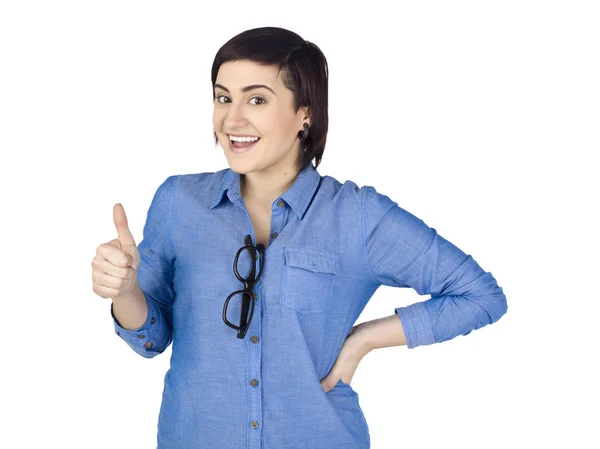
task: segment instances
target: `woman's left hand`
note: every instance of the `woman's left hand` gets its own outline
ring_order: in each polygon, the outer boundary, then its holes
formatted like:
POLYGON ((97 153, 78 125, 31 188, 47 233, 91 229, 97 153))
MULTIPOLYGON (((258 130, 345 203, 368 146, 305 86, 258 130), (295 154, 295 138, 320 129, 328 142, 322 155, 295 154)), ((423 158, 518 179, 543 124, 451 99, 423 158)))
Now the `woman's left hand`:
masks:
POLYGON ((341 350, 333 367, 330 372, 320 383, 325 392, 333 389, 340 379, 346 384, 350 384, 353 376, 362 358, 370 351, 364 337, 364 332, 358 331, 360 324, 354 326, 346 338, 341 350))

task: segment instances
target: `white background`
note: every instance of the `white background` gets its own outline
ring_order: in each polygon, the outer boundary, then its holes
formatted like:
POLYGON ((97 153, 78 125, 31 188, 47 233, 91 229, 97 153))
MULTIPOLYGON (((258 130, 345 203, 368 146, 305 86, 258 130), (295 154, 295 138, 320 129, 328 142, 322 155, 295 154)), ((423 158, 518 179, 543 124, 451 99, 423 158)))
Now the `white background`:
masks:
MULTIPOLYGON (((212 171, 228 167, 222 151, 212 141, 211 63, 218 48, 238 32, 260 26, 284 26, 317 44, 327 56, 330 70, 330 133, 319 173, 373 187, 428 223, 494 275, 508 299, 509 312, 494 324, 444 343, 407 350, 406 346, 377 349, 363 359, 352 381, 371 430, 372 449, 413 448, 600 447, 598 432, 598 299, 598 164, 600 115, 599 16, 591 1, 539 1, 367 2, 359 4, 324 2, 178 2, 108 1, 4 1, 0 7, 0 129, 2 213, 0 439, 1 448, 155 448, 159 406, 171 349, 150 360, 138 356, 114 333, 107 300, 92 292, 91 263, 98 245, 116 237, 111 208, 122 202, 138 245, 152 195, 168 175, 212 171)), ((357 322, 391 315, 396 307, 423 299, 414 290, 380 287, 357 322)))

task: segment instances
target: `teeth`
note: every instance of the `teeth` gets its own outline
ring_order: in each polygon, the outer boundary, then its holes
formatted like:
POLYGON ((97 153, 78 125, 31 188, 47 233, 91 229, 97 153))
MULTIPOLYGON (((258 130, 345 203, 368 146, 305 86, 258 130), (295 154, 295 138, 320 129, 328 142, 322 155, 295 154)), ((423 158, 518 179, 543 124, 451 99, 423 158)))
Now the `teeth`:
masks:
POLYGON ((238 142, 253 142, 258 140, 260 138, 256 137, 240 137, 230 136, 230 140, 238 142))

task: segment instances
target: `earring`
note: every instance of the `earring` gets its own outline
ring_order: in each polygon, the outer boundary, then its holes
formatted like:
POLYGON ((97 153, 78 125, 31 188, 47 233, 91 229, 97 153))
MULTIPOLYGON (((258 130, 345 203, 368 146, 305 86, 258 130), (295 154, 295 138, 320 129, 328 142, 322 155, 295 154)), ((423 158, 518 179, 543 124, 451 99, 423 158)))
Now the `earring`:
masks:
POLYGON ((308 137, 309 131, 309 125, 306 123, 304 123, 303 126, 303 130, 298 132, 298 136, 301 141, 306 141, 308 137))

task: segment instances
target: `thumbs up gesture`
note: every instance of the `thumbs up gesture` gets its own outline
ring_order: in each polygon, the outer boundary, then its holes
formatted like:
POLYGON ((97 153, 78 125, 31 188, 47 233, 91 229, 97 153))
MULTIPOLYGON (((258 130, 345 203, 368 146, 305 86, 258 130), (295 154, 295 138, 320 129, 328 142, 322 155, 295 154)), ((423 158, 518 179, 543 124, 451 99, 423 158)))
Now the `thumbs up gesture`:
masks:
POLYGON ((127 218, 123 206, 118 202, 113 208, 113 217, 118 237, 97 247, 96 254, 92 261, 92 269, 93 291, 101 297, 114 299, 124 297, 131 297, 138 286, 137 269, 140 263, 139 251, 129 228, 127 218))

